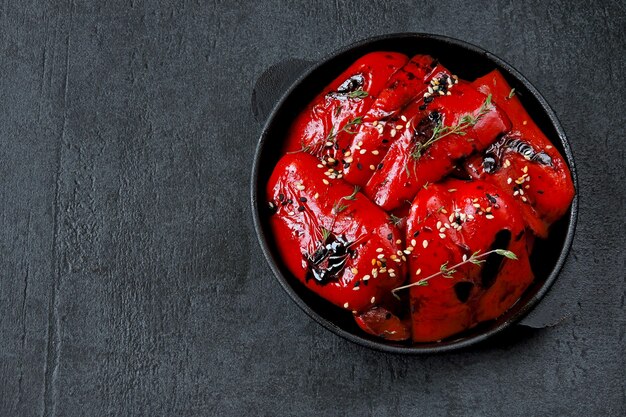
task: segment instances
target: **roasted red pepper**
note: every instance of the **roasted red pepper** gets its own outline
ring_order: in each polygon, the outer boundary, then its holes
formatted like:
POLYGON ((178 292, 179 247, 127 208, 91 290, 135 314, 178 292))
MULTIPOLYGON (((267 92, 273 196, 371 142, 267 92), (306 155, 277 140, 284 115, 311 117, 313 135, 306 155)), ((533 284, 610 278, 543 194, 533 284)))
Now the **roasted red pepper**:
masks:
POLYGON ((480 178, 496 183, 520 203, 522 213, 526 222, 538 236, 546 238, 549 225, 563 216, 569 207, 574 195, 574 187, 566 162, 531 118, 505 79, 499 71, 495 70, 477 80, 472 84, 485 94, 491 94, 495 103, 506 112, 513 125, 512 130, 482 153, 469 159, 465 165, 468 172, 475 178, 480 178))
POLYGON ((483 321, 496 318, 506 311, 522 294, 534 278, 529 263, 525 228, 516 202, 495 185, 481 181, 448 180, 419 191, 413 203, 407 223, 406 238, 413 248, 409 260, 409 279, 411 283, 416 283, 434 274, 440 274, 410 288, 412 324, 412 337, 415 342, 438 341, 470 328, 483 321), (507 250, 515 254, 518 260, 512 260, 493 252, 484 258, 480 256, 496 249, 507 250))
POLYGON ((311 290, 338 306, 351 311, 361 312, 371 307, 390 293, 391 289, 401 284, 405 278, 405 263, 393 261, 400 247, 401 233, 388 219, 387 215, 351 185, 340 179, 329 180, 324 174, 326 170, 313 156, 301 152, 283 157, 276 166, 267 187, 267 193, 270 200, 270 208, 275 211, 270 220, 277 246, 289 270, 311 290))
POLYGON ((416 116, 408 122, 399 140, 392 144, 379 169, 371 177, 366 188, 366 195, 385 210, 393 210, 406 201, 410 201, 425 184, 438 181, 450 172, 458 160, 469 155, 475 151, 484 149, 510 128, 510 123, 506 115, 490 101, 489 97, 479 92, 466 82, 449 83, 450 77, 444 74, 444 78, 434 78, 432 82, 437 88, 432 95, 420 98, 420 110, 416 116), (440 95, 435 91, 441 91, 442 86, 447 86, 445 95, 440 95))
POLYGON ((436 65, 432 58, 426 55, 416 55, 389 79, 386 85, 363 118, 362 124, 358 128, 344 158, 343 173, 345 179, 350 183, 364 187, 371 176, 375 167, 379 166, 390 145, 394 141, 398 131, 405 125, 407 120, 413 117, 417 111, 417 106, 410 104, 411 100, 422 94, 427 88, 428 77, 435 69, 436 65))
POLYGON ((325 156, 336 157, 339 150, 346 147, 350 138, 360 123, 362 117, 371 106, 391 75, 404 65, 409 60, 406 55, 393 52, 375 52, 366 55, 359 59, 345 71, 314 99, 311 103, 296 119, 290 130, 285 148, 285 152, 293 152, 303 149, 319 157, 325 156))

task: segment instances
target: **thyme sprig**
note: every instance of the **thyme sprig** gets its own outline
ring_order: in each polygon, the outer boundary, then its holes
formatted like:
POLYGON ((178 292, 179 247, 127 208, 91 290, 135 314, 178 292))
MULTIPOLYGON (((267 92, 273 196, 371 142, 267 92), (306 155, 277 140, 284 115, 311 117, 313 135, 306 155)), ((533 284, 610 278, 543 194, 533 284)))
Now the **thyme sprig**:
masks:
POLYGON ((326 242, 326 241, 329 237, 331 233, 331 231, 330 230, 325 228, 326 227, 321 226, 322 238, 322 242, 326 242))
POLYGON ((340 213, 344 211, 348 208, 348 204, 343 204, 342 201, 343 200, 353 201, 357 199, 356 196, 360 189, 360 187, 355 185, 353 191, 350 195, 341 197, 333 206, 333 212, 336 214, 340 213))
POLYGON ((429 280, 441 275, 445 278, 452 278, 457 271, 458 268, 468 263, 471 263, 475 265, 479 265, 486 261, 483 259, 493 253, 503 256, 509 259, 516 260, 519 258, 511 251, 502 249, 496 249, 481 253, 478 251, 474 252, 470 257, 448 268, 448 261, 441 265, 439 271, 431 275, 421 279, 413 283, 392 289, 392 293, 396 298, 400 298, 396 293, 401 290, 417 286, 427 286, 429 280))
POLYGON ((347 94, 348 97, 353 99, 356 98, 362 99, 368 97, 369 94, 361 88, 358 89, 347 94))
POLYGON ((294 151, 286 152, 286 154, 294 154, 302 152, 306 153, 310 151, 311 150, 311 146, 309 145, 305 145, 302 139, 300 143, 301 147, 299 150, 294 151))
POLYGON ((515 94, 515 88, 512 88, 509 93, 507 97, 507 99, 511 99, 515 94))
POLYGON ((455 126, 447 126, 443 125, 442 120, 438 121, 433 130, 431 137, 423 143, 417 142, 411 153, 411 157, 415 160, 419 160, 426 150, 436 142, 447 136, 454 134, 461 136, 465 136, 467 128, 475 126, 484 115, 488 113, 491 108, 491 94, 489 94, 481 106, 476 116, 469 114, 463 116, 455 126))
POLYGON ((359 116, 351 120, 338 131, 336 131, 334 126, 332 126, 328 135, 325 142, 334 142, 337 136, 341 132, 345 132, 349 134, 356 134, 357 132, 356 130, 352 130, 353 127, 362 124, 363 118, 359 116))
POLYGON ((399 226, 403 219, 400 217, 390 214, 388 218, 389 222, 395 225, 395 226, 399 226))

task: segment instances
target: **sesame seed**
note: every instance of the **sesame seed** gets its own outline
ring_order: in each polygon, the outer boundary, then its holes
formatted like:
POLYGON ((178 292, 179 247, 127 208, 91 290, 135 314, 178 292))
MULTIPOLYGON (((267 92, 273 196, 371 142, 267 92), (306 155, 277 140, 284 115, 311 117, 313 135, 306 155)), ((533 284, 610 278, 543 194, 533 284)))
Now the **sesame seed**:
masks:
POLYGON ((441 231, 442 233, 445 232, 446 228, 444 227, 442 227, 438 229, 440 233, 441 231))
POLYGON ((377 150, 373 150, 371 153, 374 155, 379 155, 379 151, 377 150))
POLYGON ((292 216, 296 213, 292 211, 291 211, 287 213, 289 214, 288 215, 292 216))
POLYGON ((445 223, 444 226, 444 227, 449 229, 450 228, 450 224, 449 223, 445 223))
POLYGON ((448 189, 448 192, 454 192, 458 190, 453 188, 452 189, 448 189))
POLYGON ((325 179, 322 179, 322 181, 325 185, 329 185, 329 181, 325 179))
POLYGON ((447 214, 448 213, 446 209, 444 208, 442 208, 441 211, 443 214, 447 214))
POLYGON ((485 217, 490 220, 494 218, 495 217, 491 214, 487 214, 485 217))
POLYGON ((397 244, 401 244, 402 243, 401 239, 397 239, 395 243, 397 244))
POLYGON ((480 204, 476 203, 475 204, 474 202, 473 207, 478 208, 480 208, 480 204))
POLYGON ((484 210, 487 212, 491 212, 492 208, 491 206, 488 207, 484 210))
POLYGON ((462 258, 463 261, 465 262, 467 260, 467 256, 465 253, 462 258))
POLYGON ((548 150, 553 148, 553 146, 552 145, 548 145, 547 144, 546 149, 548 149, 548 150))
POLYGON ((421 272, 421 268, 418 268, 415 273, 416 276, 420 274, 421 272))
POLYGON ((376 249, 377 254, 378 253, 382 253, 383 252, 383 248, 380 247, 376 249))
POLYGON ((389 273, 389 275, 391 278, 395 278, 397 276, 393 273, 389 273))
POLYGON ((411 251, 405 249, 403 252, 404 254, 409 255, 411 254, 411 251))
POLYGON ((415 239, 412 239, 411 242, 411 246, 414 246, 412 247, 416 246, 416 242, 417 243, 415 239))
POLYGON ((511 184, 513 180, 511 180, 513 179, 509 177, 507 180, 507 184, 511 184))
POLYGON ((321 164, 317 164, 318 169, 319 168, 323 168, 324 166, 321 164))
POLYGON ((370 170, 375 171, 376 169, 377 168, 373 165, 371 165, 369 166, 370 170))
POLYGON ((361 154, 365 154, 367 151, 364 149, 362 149, 358 152, 361 154))
POLYGON ((372 297, 370 301, 371 301, 372 304, 374 304, 376 299, 374 298, 376 297, 372 297))
POLYGON ((528 166, 524 166, 522 170, 525 174, 526 173, 528 172, 528 166))
POLYGON ((467 217, 469 219, 474 219, 474 216, 472 214, 468 214, 467 217))
POLYGON ((406 122, 407 120, 406 116, 402 115, 401 118, 402 121, 406 122))
POLYGON ((436 228, 439 229, 442 227, 442 222, 440 221, 438 221, 436 225, 436 228))
POLYGON ((353 158, 351 157, 347 157, 345 160, 346 163, 351 163, 353 162, 353 158))
POLYGON ((393 253, 390 257, 390 259, 394 260, 394 262, 397 258, 398 257, 394 254, 393 253))
POLYGON ((325 144, 325 146, 330 147, 333 145, 333 142, 329 141, 328 140, 325 144))
POLYGON ((443 233, 440 233, 439 236, 439 237, 443 239, 447 236, 443 233))
POLYGON ((347 302, 345 303, 344 303, 343 307, 347 309, 349 307, 349 303, 347 302))
POLYGON ((314 199, 317 199, 319 197, 319 193, 317 193, 314 195, 314 199))
POLYGON ((380 253, 382 254, 377 255, 378 260, 379 259, 383 259, 384 258, 384 254, 380 253))
POLYGON ((390 134, 392 138, 395 137, 395 136, 397 132, 398 131, 394 128, 393 128, 390 133, 390 134))
POLYGON ((515 196, 519 195, 519 191, 516 190, 513 195, 515 196))
POLYGON ((423 240, 422 244, 423 248, 427 248, 428 244, 428 241, 427 240, 423 240))
POLYGON ((351 271, 354 275, 358 274, 358 269, 353 267, 352 269, 351 267, 351 271))
POLYGON ((404 255, 401 257, 402 261, 406 262, 406 260, 407 260, 405 256, 404 255))
POLYGON ((526 202, 527 201, 526 197, 524 197, 522 196, 521 198, 523 202, 526 202))

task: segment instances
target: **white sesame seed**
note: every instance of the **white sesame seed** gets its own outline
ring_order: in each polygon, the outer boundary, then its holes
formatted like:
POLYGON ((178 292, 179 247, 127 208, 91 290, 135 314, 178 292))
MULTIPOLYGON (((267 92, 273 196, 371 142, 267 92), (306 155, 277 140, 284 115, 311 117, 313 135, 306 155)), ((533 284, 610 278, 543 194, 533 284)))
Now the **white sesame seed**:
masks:
POLYGON ((406 262, 407 260, 405 256, 403 254, 401 258, 402 260, 402 261, 406 262))
POLYGON ((397 244, 401 244, 402 243, 401 239, 397 239, 395 243, 397 244))
POLYGON ((377 150, 373 150, 371 153, 374 155, 379 155, 379 151, 377 150))
POLYGON ((465 253, 462 258, 463 261, 465 262, 467 260, 467 256, 465 253))
POLYGON ((449 229, 450 228, 450 224, 449 223, 445 223, 444 226, 444 227, 449 229))
POLYGON ((317 199, 319 197, 319 193, 317 193, 314 195, 314 199, 317 199))
POLYGON ((370 165, 369 168, 370 170, 375 171, 376 169, 377 168, 373 165, 370 165))
POLYGON ((441 231, 441 233, 445 232, 446 228, 444 227, 442 227, 438 229, 440 233, 441 231))
POLYGON ((411 251, 405 249, 403 252, 404 254, 409 255, 411 254, 411 251))
POLYGON ((361 154, 365 154, 367 151, 364 149, 362 149, 358 152, 361 154))
POLYGON ((521 198, 523 202, 526 202, 527 201, 526 197, 524 197, 522 196, 521 198))
POLYGON ((380 247, 376 249, 377 254, 378 253, 382 253, 383 252, 383 248, 380 247))
POLYGON ((495 217, 491 214, 487 214, 485 217, 490 220, 494 218, 495 217))
POLYGON ((423 240, 422 244, 423 248, 427 248, 428 244, 428 241, 427 240, 423 240))
POLYGON ((376 299, 374 298, 376 297, 372 297, 370 301, 371 301, 372 304, 374 304, 376 299))
POLYGON ((421 272, 421 268, 418 268, 415 273, 416 276, 420 274, 421 272))
POLYGON ((351 163, 353 162, 353 158, 351 157, 347 157, 345 160, 346 163, 351 163))
POLYGON ((322 180, 322 181, 325 185, 329 185, 329 181, 325 179, 322 180))
POLYGON ((441 220, 440 222, 439 220, 436 225, 436 227, 437 229, 441 228, 442 224, 441 220))
POLYGON ((414 246, 412 247, 416 246, 416 242, 417 243, 415 239, 412 239, 411 242, 411 246, 414 246))
POLYGON ((324 166, 321 164, 317 164, 318 169, 319 168, 323 168, 324 166))
POLYGON ((390 132, 390 134, 392 138, 395 137, 395 136, 397 132, 395 128, 393 128, 390 132))
POLYGON ((349 307, 349 303, 347 302, 342 306, 347 309, 349 307))
POLYGON ((406 122, 407 120, 406 116, 402 115, 401 118, 402 121, 406 122))
POLYGON ((440 233, 439 236, 439 237, 443 239, 447 236, 443 233, 440 233))
POLYGON ((553 146, 552 145, 548 145, 547 144, 546 149, 548 149, 548 150, 553 148, 553 146))
POLYGON ((378 255, 377 256, 378 259, 383 259, 384 258, 384 254, 380 254, 378 255))

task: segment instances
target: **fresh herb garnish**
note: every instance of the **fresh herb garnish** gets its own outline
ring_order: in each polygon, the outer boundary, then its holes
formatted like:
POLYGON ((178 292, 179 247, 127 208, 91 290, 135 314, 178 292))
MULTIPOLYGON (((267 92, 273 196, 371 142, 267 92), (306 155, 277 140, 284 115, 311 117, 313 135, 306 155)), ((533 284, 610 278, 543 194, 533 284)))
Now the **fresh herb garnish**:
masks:
POLYGON ((288 152, 285 153, 288 154, 293 154, 302 152, 306 153, 310 151, 311 147, 310 145, 305 145, 303 141, 301 141, 300 144, 301 144, 301 148, 299 150, 288 152))
POLYGON ((392 289, 392 294, 397 298, 399 298, 397 294, 398 291, 416 286, 427 286, 429 280, 440 275, 446 278, 452 278, 457 271, 457 268, 468 263, 479 265, 486 261, 482 260, 493 253, 503 256, 509 259, 516 260, 519 258, 511 251, 502 249, 495 249, 481 254, 479 251, 474 252, 470 257, 455 265, 448 267, 448 261, 441 265, 439 271, 427 277, 421 279, 413 283, 392 289))
POLYGON ((329 237, 331 233, 331 231, 330 230, 325 228, 326 227, 321 226, 322 238, 322 242, 326 242, 329 237))
POLYGON ((463 137, 466 133, 465 130, 475 125, 491 108, 491 94, 489 94, 481 106, 476 116, 469 114, 464 115, 455 126, 447 126, 443 125, 442 120, 438 121, 433 130, 431 137, 426 141, 422 143, 418 141, 411 153, 411 157, 415 160, 418 160, 428 148, 436 142, 449 135, 455 134, 463 137))
POLYGON ((388 219, 390 223, 394 224, 396 226, 400 226, 398 225, 402 222, 402 218, 396 216, 392 214, 390 214, 388 219))
POLYGON ((511 99, 515 94, 515 88, 513 88, 510 90, 510 94, 509 92, 507 99, 511 99))
POLYGON ((369 94, 361 88, 358 89, 347 94, 348 97, 351 98, 357 98, 362 99, 368 97, 369 94))
POLYGON ((347 122, 339 132, 336 132, 334 126, 331 126, 330 132, 326 138, 326 142, 334 142, 338 134, 343 131, 349 134, 354 134, 358 133, 354 130, 351 130, 352 127, 362 124, 362 117, 357 117, 347 122))
POLYGON ((360 187, 358 186, 354 186, 354 190, 353 191, 350 195, 341 197, 334 205, 333 208, 334 213, 336 214, 340 213, 344 211, 348 208, 348 204, 342 204, 342 200, 346 200, 353 201, 357 199, 356 196, 360 189, 360 187))

